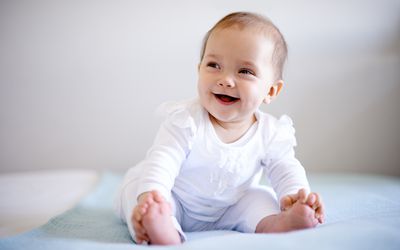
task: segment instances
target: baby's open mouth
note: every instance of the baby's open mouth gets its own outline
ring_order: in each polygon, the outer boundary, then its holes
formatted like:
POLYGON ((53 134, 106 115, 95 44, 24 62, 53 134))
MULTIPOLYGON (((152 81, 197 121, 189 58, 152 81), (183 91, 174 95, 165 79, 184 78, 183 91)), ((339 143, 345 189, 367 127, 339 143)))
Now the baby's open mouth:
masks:
POLYGON ((233 103, 241 99, 239 98, 238 98, 226 95, 220 94, 215 94, 216 98, 222 102, 228 104, 229 104, 233 103))

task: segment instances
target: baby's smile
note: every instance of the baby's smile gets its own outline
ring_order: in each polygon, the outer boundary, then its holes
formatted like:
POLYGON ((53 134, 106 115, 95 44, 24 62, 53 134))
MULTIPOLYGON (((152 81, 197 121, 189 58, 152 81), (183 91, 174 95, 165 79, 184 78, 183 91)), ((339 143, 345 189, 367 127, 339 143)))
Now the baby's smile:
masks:
POLYGON ((221 103, 225 105, 229 105, 235 103, 241 99, 239 98, 223 94, 214 94, 217 100, 221 103))

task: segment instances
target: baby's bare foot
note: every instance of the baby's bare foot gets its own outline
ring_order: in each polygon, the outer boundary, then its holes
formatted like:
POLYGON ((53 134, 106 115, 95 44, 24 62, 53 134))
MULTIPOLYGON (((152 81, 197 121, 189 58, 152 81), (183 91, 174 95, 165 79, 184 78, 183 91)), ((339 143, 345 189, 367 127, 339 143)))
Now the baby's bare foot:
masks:
POLYGON ((142 222, 143 226, 145 229, 150 240, 149 244, 160 245, 167 245, 180 244, 181 240, 180 236, 178 232, 174 226, 171 217, 171 210, 169 205, 165 200, 160 202, 155 202, 148 205, 147 211, 145 215, 143 215, 142 222))
POLYGON ((268 233, 285 232, 315 227, 318 223, 318 221, 315 217, 315 211, 306 204, 304 204, 298 201, 290 208, 285 211, 281 212, 280 214, 268 216, 262 219, 258 225, 257 224, 256 233, 268 233))
POLYGON ((311 207, 306 204, 302 204, 301 202, 296 202, 291 208, 284 212, 283 212, 285 224, 286 224, 288 231, 293 230, 303 229, 315 227, 318 223, 318 221, 315 217, 315 211, 311 207))

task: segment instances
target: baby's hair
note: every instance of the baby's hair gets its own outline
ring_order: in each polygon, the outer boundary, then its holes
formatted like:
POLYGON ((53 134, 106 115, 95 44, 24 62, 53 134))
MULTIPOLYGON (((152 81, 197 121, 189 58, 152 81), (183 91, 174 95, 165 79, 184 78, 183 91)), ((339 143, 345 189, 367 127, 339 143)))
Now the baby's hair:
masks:
POLYGON ((271 20, 261 15, 253 13, 247 12, 236 12, 227 15, 215 24, 206 34, 203 40, 202 49, 201 48, 200 62, 203 59, 207 44, 207 42, 212 32, 218 29, 224 29, 229 28, 233 26, 237 26, 241 29, 250 27, 260 29, 258 30, 262 31, 272 40, 274 47, 271 60, 272 60, 272 65, 274 69, 274 80, 279 80, 283 79, 283 70, 284 64, 286 60, 288 51, 287 49, 287 45, 283 36, 277 27, 273 24, 271 20))

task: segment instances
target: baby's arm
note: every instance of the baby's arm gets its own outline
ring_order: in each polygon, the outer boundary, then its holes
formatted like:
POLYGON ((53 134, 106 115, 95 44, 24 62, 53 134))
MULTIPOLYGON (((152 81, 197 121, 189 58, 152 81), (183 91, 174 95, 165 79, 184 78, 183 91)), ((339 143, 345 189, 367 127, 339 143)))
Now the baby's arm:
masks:
POLYGON ((311 207, 315 212, 315 218, 318 219, 319 223, 323 223, 324 221, 324 205, 318 193, 313 192, 307 195, 306 191, 305 189, 301 189, 295 194, 290 194, 285 196, 281 198, 280 203, 281 210, 284 211, 292 207, 292 205, 298 201, 311 207))
MULTIPOLYGON (((155 190, 157 190, 167 201, 170 197, 175 180, 179 173, 183 162, 190 150, 190 146, 196 130, 196 125, 190 113, 185 109, 181 107, 167 111, 168 115, 166 119, 162 124, 151 148, 147 151, 146 158, 128 171, 116 196, 115 203, 115 209, 119 217, 127 224, 131 237, 136 241, 136 231, 138 232, 139 238, 143 235, 142 240, 146 240, 146 234, 143 229, 142 220, 148 216, 141 215, 146 211, 146 206, 138 206, 138 195, 155 190)), ((166 207, 163 202, 162 207, 166 207)), ((151 208, 147 211, 152 211, 151 208)))

